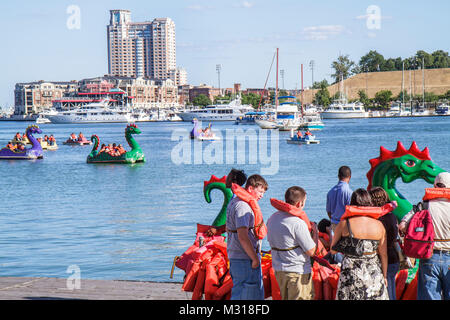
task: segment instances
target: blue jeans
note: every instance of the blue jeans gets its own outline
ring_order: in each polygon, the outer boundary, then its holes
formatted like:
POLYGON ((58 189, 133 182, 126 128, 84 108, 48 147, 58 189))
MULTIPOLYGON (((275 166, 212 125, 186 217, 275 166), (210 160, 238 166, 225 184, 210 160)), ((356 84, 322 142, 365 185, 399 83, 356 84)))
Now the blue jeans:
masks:
POLYGON ((389 300, 396 300, 396 292, 395 277, 397 273, 399 270, 399 263, 391 263, 393 264, 388 264, 387 273, 387 280, 388 284, 387 291, 388 289, 389 300))
POLYGON ((232 279, 233 283, 233 287, 231 293, 231 300, 264 300, 264 291, 261 266, 257 268, 253 269, 251 266, 251 260, 245 259, 229 259, 230 263, 230 272, 232 279))
POLYGON ((418 278, 418 285, 417 300, 450 300, 450 252, 434 251, 432 257, 429 259, 421 259, 419 263, 418 278))

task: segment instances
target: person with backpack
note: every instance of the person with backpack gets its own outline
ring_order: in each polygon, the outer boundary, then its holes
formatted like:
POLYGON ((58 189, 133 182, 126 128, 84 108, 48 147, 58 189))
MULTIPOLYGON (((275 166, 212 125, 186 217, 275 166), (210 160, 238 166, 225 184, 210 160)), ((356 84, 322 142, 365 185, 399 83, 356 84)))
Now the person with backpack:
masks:
MULTIPOLYGON (((433 235, 432 241, 427 241, 434 245, 429 257, 420 258, 418 274, 417 300, 450 300, 450 173, 446 172, 442 172, 435 177, 434 188, 426 189, 424 200, 424 209, 416 213, 413 211, 407 214, 401 221, 399 225, 399 230, 405 235, 405 242, 409 233, 420 232, 425 234, 427 230, 426 220, 427 214, 431 216, 433 235)), ((415 241, 418 245, 418 254, 422 246, 426 246, 428 242, 420 241, 415 241)))

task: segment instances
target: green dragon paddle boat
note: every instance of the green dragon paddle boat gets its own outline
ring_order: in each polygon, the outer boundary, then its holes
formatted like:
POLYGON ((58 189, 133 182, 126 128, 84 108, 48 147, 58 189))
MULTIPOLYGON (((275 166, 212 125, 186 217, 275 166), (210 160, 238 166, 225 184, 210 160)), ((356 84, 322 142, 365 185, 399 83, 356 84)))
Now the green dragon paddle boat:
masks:
POLYGON ((396 150, 392 151, 388 150, 382 146, 380 148, 380 156, 369 160, 371 167, 370 171, 366 175, 369 181, 368 190, 375 186, 380 186, 386 191, 391 201, 397 201, 398 207, 393 211, 399 222, 414 206, 396 189, 396 180, 401 178, 404 183, 409 183, 417 179, 422 179, 433 185, 435 177, 440 173, 444 171, 431 160, 428 147, 420 151, 416 143, 412 142, 411 147, 407 150, 400 141, 398 141, 396 150))
POLYGON ((139 128, 135 124, 131 124, 126 127, 125 132, 125 137, 128 143, 131 148, 131 150, 121 154, 117 155, 111 153, 103 152, 99 152, 98 148, 100 144, 100 138, 96 135, 92 135, 91 140, 94 144, 93 148, 91 152, 87 157, 87 163, 120 163, 131 164, 139 162, 145 162, 145 156, 142 150, 139 145, 136 141, 132 136, 134 134, 140 134, 141 132, 139 128))

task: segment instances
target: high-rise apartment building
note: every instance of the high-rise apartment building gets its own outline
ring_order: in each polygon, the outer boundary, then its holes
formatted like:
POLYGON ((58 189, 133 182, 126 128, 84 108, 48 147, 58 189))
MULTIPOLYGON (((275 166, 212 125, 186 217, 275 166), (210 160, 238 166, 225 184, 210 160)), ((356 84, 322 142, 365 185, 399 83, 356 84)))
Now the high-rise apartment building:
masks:
POLYGON ((107 27, 108 47, 108 73, 113 76, 130 77, 143 77, 155 79, 168 79, 176 69, 176 56, 175 23, 169 18, 157 18, 150 22, 131 22, 131 12, 128 10, 110 10, 110 23, 107 27))

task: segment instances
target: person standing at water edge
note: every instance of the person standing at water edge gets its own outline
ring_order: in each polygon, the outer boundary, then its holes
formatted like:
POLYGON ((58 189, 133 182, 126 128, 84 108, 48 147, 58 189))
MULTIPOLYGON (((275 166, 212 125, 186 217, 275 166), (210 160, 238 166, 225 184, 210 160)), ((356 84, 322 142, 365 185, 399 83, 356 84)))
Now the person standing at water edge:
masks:
MULTIPOLYGON (((307 224, 300 218, 289 213, 279 210, 272 215, 268 220, 267 224, 268 232, 268 240, 272 250, 272 265, 275 272, 275 276, 279 286, 281 295, 283 300, 312 300, 314 297, 314 288, 312 282, 310 257, 315 254, 316 245, 309 232, 307 224)), ((286 203, 302 211, 306 202, 306 193, 304 189, 297 186, 288 188, 285 194, 285 199, 286 203)))
MULTIPOLYGON (((340 221, 335 230, 335 234, 332 241, 331 248, 332 253, 338 251, 344 254, 338 284, 336 295, 336 300, 389 300, 387 289, 387 257, 386 234, 383 224, 379 221, 369 216, 350 216, 340 221)), ((371 196, 367 190, 359 188, 352 194, 350 206, 373 207, 371 196)))
MULTIPOLYGON (((264 300, 264 289, 262 279, 260 246, 261 247, 260 238, 258 234, 260 226, 255 224, 257 212, 253 211, 249 203, 241 199, 237 196, 231 200, 227 208, 227 217, 226 221, 227 237, 227 252, 230 264, 230 272, 233 282, 233 286, 231 296, 231 300, 264 300)), ((267 183, 263 177, 255 174, 248 178, 245 189, 243 189, 237 185, 232 185, 242 189, 241 191, 246 194, 254 200, 258 201, 262 198, 268 187, 267 183)))
MULTIPOLYGON (((247 179, 247 175, 245 174, 243 170, 239 170, 232 168, 231 170, 226 177, 226 187, 231 189, 232 188, 232 184, 234 183, 240 186, 244 185, 247 179)), ((205 234, 206 236, 211 237, 215 235, 219 235, 225 233, 226 231, 226 224, 223 225, 215 227, 213 226, 208 229, 205 234)), ((233 199, 235 197, 234 193, 233 195, 233 199)))
MULTIPOLYGON (((387 276, 388 284, 388 292, 390 300, 396 300, 396 292, 395 277, 399 269, 399 257, 397 252, 394 246, 397 241, 398 235, 398 230, 397 219, 392 211, 380 217, 378 220, 381 221, 386 231, 387 252, 388 260, 387 276)), ((373 187, 369 192, 371 196, 372 200, 374 206, 381 207, 385 205, 390 202, 389 198, 386 192, 383 188, 379 187, 373 187)))
MULTIPOLYGON (((351 178, 351 169, 347 166, 341 166, 338 171, 338 176, 339 182, 329 191, 327 195, 326 208, 327 213, 331 221, 331 237, 330 241, 332 241, 335 229, 345 211, 345 206, 350 204, 352 193, 349 183, 351 178)), ((337 254, 334 258, 340 262, 342 258, 341 254, 337 254)))

